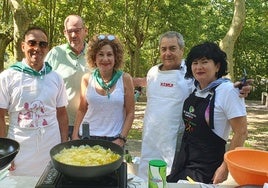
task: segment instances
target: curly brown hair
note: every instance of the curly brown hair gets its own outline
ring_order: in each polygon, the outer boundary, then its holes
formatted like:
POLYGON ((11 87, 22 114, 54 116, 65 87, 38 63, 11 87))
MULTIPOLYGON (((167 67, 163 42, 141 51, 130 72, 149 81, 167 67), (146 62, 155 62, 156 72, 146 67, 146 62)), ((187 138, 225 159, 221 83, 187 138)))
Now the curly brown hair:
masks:
POLYGON ((112 47, 115 58, 115 62, 114 69, 117 70, 123 66, 124 56, 124 52, 123 47, 119 39, 113 35, 94 35, 91 40, 90 39, 88 43, 87 58, 87 62, 91 68, 95 68, 97 67, 95 62, 96 60, 96 56, 97 54, 103 46, 108 45, 109 45, 112 47), (111 39, 108 37, 111 36, 111 39), (99 37, 102 36, 103 38, 99 37))

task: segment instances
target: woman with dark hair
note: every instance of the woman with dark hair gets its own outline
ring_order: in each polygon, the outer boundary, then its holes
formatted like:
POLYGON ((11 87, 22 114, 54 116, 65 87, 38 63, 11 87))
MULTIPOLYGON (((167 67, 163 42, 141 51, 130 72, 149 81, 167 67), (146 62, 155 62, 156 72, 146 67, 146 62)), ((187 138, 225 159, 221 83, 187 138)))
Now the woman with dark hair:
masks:
POLYGON ((192 94, 185 100, 183 108, 183 117, 185 128, 181 148, 175 155, 171 173, 166 179, 170 182, 176 182, 179 180, 186 180, 187 176, 198 182, 218 184, 226 180, 228 176, 228 171, 227 166, 223 160, 227 141, 231 130, 233 131, 233 135, 230 141, 229 151, 242 146, 247 136, 247 128, 246 111, 244 99, 238 97, 239 90, 233 87, 233 83, 229 79, 223 78, 227 73, 227 67, 226 54, 214 43, 210 42, 206 42, 192 48, 189 53, 186 59, 187 72, 185 78, 194 78, 196 87, 192 94))

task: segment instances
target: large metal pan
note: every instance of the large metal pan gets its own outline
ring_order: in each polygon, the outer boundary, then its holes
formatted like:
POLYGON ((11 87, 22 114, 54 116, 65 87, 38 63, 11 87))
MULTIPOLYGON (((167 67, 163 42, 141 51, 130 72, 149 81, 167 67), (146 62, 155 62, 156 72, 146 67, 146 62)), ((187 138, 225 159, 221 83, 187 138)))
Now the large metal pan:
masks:
POLYGON ((87 179, 102 176, 111 173, 117 169, 119 168, 123 161, 123 150, 120 146, 109 141, 104 140, 84 139, 82 140, 74 140, 62 143, 59 144, 55 146, 50 150, 50 154, 53 166, 55 167, 55 169, 62 173, 62 174, 68 178, 75 179, 87 179), (86 167, 70 165, 62 163, 56 160, 55 160, 53 156, 58 153, 63 149, 65 148, 69 148, 73 146, 79 146, 82 145, 87 145, 92 146, 99 145, 105 148, 106 149, 110 148, 112 152, 113 151, 121 156, 118 160, 111 163, 105 165, 95 166, 86 166, 86 167))
POLYGON ((17 154, 19 150, 20 146, 18 142, 12 139, 6 138, 0 138, 0 170, 1 170, 8 166, 13 160, 17 154))

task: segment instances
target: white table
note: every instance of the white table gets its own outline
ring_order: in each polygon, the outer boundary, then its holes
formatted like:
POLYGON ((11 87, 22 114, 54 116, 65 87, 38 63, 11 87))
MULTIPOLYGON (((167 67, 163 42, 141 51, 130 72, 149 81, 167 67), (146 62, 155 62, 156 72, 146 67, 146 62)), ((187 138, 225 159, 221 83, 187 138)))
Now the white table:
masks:
MULTIPOLYGON (((39 177, 19 176, 8 176, 1 180, 0 181, 0 188, 35 188, 35 184, 36 186, 38 179, 39 181, 39 177)), ((197 184, 175 183, 168 183, 168 188, 211 188, 215 187, 220 188, 233 188, 236 186, 234 185, 228 185, 224 184, 216 186, 201 185, 197 184)), ((135 176, 136 175, 128 174, 128 177, 133 177, 133 181, 129 181, 128 186, 130 188, 134 187, 139 188, 146 188, 148 187, 147 182, 144 182, 140 180, 141 179, 135 176)))
POLYGON ((35 186, 39 178, 39 177, 21 176, 8 176, 1 180, 0 181, 0 187, 3 188, 35 188, 35 186))

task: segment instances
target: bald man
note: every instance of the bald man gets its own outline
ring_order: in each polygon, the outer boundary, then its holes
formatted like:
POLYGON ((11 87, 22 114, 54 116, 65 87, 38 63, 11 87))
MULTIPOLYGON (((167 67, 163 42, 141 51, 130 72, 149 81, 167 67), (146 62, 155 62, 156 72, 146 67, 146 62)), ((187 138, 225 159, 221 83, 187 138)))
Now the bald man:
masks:
MULTIPOLYGON (((88 72, 88 67, 85 59, 85 55, 87 46, 85 39, 88 33, 88 31, 84 24, 83 20, 80 16, 76 15, 70 15, 65 18, 64 24, 64 35, 67 40, 67 43, 60 45, 55 47, 50 50, 46 57, 46 61, 51 65, 53 69, 63 77, 65 84, 67 92, 69 105, 67 106, 67 110, 69 118, 69 124, 73 125, 78 107, 80 99, 79 98, 81 78, 84 74, 84 73, 88 72)), ((70 130, 73 130, 71 125, 70 130)))

